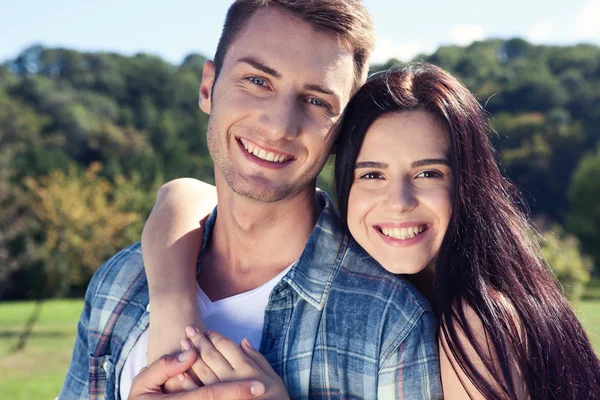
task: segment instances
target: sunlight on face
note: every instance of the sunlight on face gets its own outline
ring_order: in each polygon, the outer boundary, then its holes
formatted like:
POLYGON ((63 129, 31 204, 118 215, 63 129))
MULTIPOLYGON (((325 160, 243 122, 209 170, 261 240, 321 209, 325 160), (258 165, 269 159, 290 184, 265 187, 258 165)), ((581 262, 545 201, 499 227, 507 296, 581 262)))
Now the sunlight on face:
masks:
POLYGON ((350 232, 358 243, 387 270, 393 273, 411 274, 433 267, 451 217, 451 199, 452 181, 450 163, 450 144, 448 130, 436 115, 423 111, 404 111, 385 114, 378 118, 368 130, 355 164, 354 181, 350 191, 348 209, 348 224, 350 232))
MULTIPOLYGON (((255 12, 238 34, 228 50, 219 76, 214 85, 213 97, 201 103, 201 108, 210 115, 207 133, 208 148, 215 165, 217 186, 224 188, 229 187, 235 194, 260 202, 276 202, 289 199, 301 193, 313 197, 315 179, 325 163, 335 139, 334 127, 351 95, 354 82, 353 53, 333 34, 316 30, 307 22, 274 7, 264 7, 255 12)), ((207 81, 203 81, 203 88, 213 87, 214 70, 207 81)))

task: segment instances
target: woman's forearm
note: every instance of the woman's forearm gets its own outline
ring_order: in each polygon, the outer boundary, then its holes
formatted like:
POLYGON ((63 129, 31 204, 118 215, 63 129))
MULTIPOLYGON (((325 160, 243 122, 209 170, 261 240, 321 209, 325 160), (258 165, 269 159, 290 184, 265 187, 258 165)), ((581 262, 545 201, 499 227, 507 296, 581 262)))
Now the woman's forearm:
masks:
POLYGON ((199 314, 196 296, 196 265, 202 239, 204 219, 216 204, 216 195, 214 187, 192 179, 179 179, 168 183, 159 190, 155 206, 144 228, 142 236, 142 251, 148 282, 150 298, 150 323, 148 357, 148 362, 152 362, 164 354, 180 351, 179 342, 185 337, 184 330, 186 326, 193 325, 204 331, 199 314))

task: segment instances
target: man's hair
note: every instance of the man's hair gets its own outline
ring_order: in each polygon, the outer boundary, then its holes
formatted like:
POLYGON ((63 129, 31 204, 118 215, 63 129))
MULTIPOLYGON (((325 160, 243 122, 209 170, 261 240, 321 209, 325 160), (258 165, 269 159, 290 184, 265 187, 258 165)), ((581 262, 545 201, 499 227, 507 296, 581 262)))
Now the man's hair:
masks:
POLYGON ((355 74, 354 86, 355 90, 365 82, 368 71, 368 60, 374 46, 374 29, 371 17, 360 0, 236 0, 229 8, 214 58, 216 77, 218 77, 224 61, 228 48, 253 14, 260 8, 271 6, 276 7, 310 24, 315 30, 332 34, 340 38, 353 54, 355 74))

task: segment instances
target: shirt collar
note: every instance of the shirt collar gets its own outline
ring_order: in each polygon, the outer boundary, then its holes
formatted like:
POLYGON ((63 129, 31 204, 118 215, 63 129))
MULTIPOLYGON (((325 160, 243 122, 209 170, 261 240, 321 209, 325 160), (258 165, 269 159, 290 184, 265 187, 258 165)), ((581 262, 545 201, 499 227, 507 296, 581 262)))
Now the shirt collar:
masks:
MULTIPOLYGON (((323 207, 316 224, 301 255, 290 271, 282 280, 286 282, 311 305, 320 310, 324 307, 329 289, 349 243, 348 237, 342 229, 340 219, 331 199, 324 191, 317 190, 316 199, 323 207)), ((202 243, 197 265, 197 275, 200 271, 201 262, 207 249, 207 245, 213 230, 217 215, 218 207, 216 207, 206 221, 202 243)))

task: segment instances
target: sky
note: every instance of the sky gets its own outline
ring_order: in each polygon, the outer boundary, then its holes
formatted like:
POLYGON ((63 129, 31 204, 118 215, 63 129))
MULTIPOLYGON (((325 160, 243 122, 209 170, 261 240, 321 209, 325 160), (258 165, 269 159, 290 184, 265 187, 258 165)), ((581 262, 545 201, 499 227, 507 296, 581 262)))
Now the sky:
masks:
MULTIPOLYGON (((0 62, 13 58, 30 45, 39 44, 50 47, 63 47, 83 51, 108 51, 131 55, 142 52, 158 55, 177 65, 190 53, 199 53, 211 59, 214 54, 226 11, 231 0, 173 0, 169 1, 143 0, 34 0, 21 2, 0 0, 0 62)), ((533 43, 566 45, 585 42, 600 45, 600 0, 512 0, 496 1, 474 0, 410 0, 362 0, 375 21, 378 40, 371 62, 382 63, 393 57, 406 62, 419 53, 431 53, 441 45, 448 44, 468 45, 474 40, 521 37, 533 43)))

